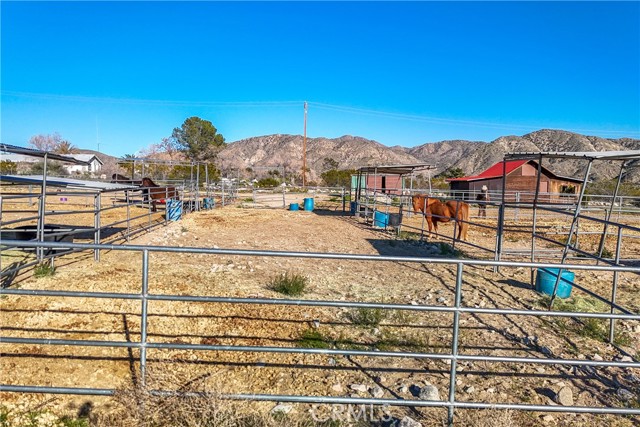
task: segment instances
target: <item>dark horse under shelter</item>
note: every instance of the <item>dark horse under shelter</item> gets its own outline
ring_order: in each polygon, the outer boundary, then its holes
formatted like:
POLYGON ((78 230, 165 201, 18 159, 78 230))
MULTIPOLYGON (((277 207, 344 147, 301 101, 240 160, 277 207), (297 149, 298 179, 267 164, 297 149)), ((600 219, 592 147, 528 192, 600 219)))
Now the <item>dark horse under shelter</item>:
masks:
POLYGON ((151 200, 152 208, 153 213, 157 210, 157 205, 156 207, 158 201, 167 203, 166 202, 167 199, 171 199, 178 198, 179 194, 176 188, 172 186, 160 186, 155 183, 148 177, 144 177, 142 180, 142 185, 143 189, 147 191, 147 197, 151 200))

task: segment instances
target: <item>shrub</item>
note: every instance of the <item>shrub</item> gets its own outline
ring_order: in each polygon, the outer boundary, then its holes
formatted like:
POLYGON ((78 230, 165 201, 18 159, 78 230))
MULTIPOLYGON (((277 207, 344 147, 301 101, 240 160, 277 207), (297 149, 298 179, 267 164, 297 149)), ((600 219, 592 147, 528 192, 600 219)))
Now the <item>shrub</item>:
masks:
POLYGON ((286 272, 288 273, 283 273, 271 280, 268 286, 270 289, 279 293, 290 296, 298 296, 304 294, 308 279, 308 278, 302 275, 296 273, 286 272))
POLYGON ((300 337, 297 341, 297 346, 304 348, 322 348, 326 349, 331 347, 330 340, 326 338, 316 329, 308 329, 302 332, 300 337))
POLYGON ((379 308, 359 308, 349 313, 348 317, 351 322, 357 325, 365 327, 377 327, 386 316, 386 314, 383 309, 379 308))
POLYGON ((55 267, 54 267, 48 262, 44 262, 42 263, 37 265, 34 270, 34 276, 37 278, 52 276, 55 272, 55 267))

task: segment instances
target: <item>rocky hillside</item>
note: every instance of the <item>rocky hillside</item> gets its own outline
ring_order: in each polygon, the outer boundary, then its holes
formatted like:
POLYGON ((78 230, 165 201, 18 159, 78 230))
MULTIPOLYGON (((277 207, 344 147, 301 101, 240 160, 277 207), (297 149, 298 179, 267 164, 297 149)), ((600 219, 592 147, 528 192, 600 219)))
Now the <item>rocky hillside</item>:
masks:
MULTIPOLYGON (((336 139, 320 138, 307 138, 307 166, 310 170, 309 179, 316 180, 325 169, 325 159, 330 159, 337 163, 337 167, 341 169, 354 168, 371 165, 405 164, 420 163, 418 159, 402 149, 390 148, 377 142, 359 137, 345 136, 336 139)), ((296 173, 300 174, 302 169, 302 159, 303 137, 299 135, 277 135, 249 138, 229 144, 217 157, 223 169, 234 168, 242 170, 272 167, 284 167, 287 174, 296 173)))
MULTIPOLYGON (((640 150, 640 140, 626 138, 614 140, 557 130, 541 130, 521 136, 504 136, 490 142, 455 140, 428 143, 412 148, 385 146, 377 142, 358 137, 348 136, 333 139, 323 138, 307 138, 307 166, 310 170, 310 179, 317 179, 326 168, 324 159, 330 159, 337 163, 339 168, 357 168, 361 166, 424 163, 435 164, 440 172, 451 167, 459 167, 468 175, 475 174, 502 160, 505 153, 527 151, 572 151, 576 152, 597 151, 640 150)), ((260 167, 284 167, 287 173, 299 173, 302 167, 302 155, 303 137, 299 135, 271 135, 241 140, 230 144, 218 155, 222 168, 237 168, 241 170, 260 167)), ((566 160, 545 160, 544 164, 559 175, 579 176, 583 173, 587 163, 566 160)), ((594 163, 592 170, 594 179, 605 179, 615 177, 619 169, 618 163, 599 161, 594 163)), ((630 168, 625 180, 640 182, 640 167, 630 168)))

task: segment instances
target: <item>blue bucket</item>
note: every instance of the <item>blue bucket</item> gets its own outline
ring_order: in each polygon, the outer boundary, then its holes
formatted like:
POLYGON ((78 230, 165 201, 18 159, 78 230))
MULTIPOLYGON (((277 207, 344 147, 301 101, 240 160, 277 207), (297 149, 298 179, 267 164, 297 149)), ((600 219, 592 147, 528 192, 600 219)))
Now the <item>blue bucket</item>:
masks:
MULTIPOLYGON (((537 291, 548 295, 552 295, 559 272, 560 269, 556 268, 539 268, 537 272, 535 287, 537 291)), ((572 288, 571 282, 573 284, 575 275, 572 271, 563 270, 556 293, 556 296, 560 298, 569 298, 572 288)))
POLYGON ((171 221, 177 221, 181 219, 182 211, 182 201, 178 200, 168 199, 166 205, 166 211, 167 219, 171 221))
POLYGON ((304 198, 304 210, 307 211, 313 211, 314 207, 314 199, 312 198, 304 198))
POLYGON ((299 204, 297 203, 291 203, 289 207, 289 210, 292 211, 298 211, 299 209, 299 204))
POLYGON ((212 209, 214 205, 214 202, 212 198, 205 198, 203 199, 203 203, 202 205, 203 209, 212 209))
POLYGON ((373 226, 376 227, 381 227, 383 228, 387 226, 389 217, 388 214, 379 211, 375 211, 374 213, 374 217, 373 226))

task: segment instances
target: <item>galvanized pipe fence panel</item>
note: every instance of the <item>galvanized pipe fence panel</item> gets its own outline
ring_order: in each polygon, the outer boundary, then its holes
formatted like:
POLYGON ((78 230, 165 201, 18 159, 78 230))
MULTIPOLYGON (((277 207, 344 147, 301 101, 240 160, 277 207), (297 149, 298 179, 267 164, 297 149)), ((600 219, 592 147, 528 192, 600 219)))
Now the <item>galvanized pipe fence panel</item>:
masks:
MULTIPOLYGON (((174 247, 158 247, 137 245, 79 244, 65 243, 69 249, 89 251, 104 250, 135 252, 141 255, 142 274, 140 293, 116 293, 26 289, 0 289, 0 296, 18 295, 25 296, 56 296, 72 298, 102 298, 140 301, 141 330, 139 342, 65 339, 27 338, 2 336, 0 343, 62 346, 136 348, 140 350, 140 373, 143 382, 147 366, 147 350, 152 349, 171 349, 263 353, 285 353, 426 359, 450 361, 448 398, 440 401, 419 400, 268 394, 225 394, 223 398, 248 400, 311 403, 340 403, 447 408, 450 425, 454 420, 454 410, 491 408, 529 411, 640 415, 640 409, 616 407, 555 406, 512 403, 471 402, 458 400, 455 387, 458 361, 474 362, 572 366, 611 367, 640 369, 640 362, 634 359, 630 361, 571 359, 552 357, 545 358, 478 355, 460 353, 459 344, 460 314, 492 314, 497 315, 572 318, 591 318, 640 322, 640 315, 615 304, 615 289, 611 302, 611 312, 572 312, 500 308, 471 307, 463 305, 463 292, 464 268, 472 266, 491 266, 535 268, 555 268, 558 264, 468 259, 454 259, 295 252, 174 247), (155 252, 170 253, 272 257, 302 259, 350 260, 379 262, 428 263, 455 266, 455 302, 448 306, 439 306, 348 301, 254 298, 153 294, 149 289, 149 254, 155 252), (181 302, 195 302, 348 308, 371 308, 453 314, 451 349, 446 353, 283 347, 193 344, 169 342, 148 342, 148 305, 150 301, 181 302), (622 313, 614 313, 614 306, 622 313)), ((69 394, 88 395, 112 395, 116 390, 110 389, 1 384, 0 392, 69 394)), ((640 274, 640 267, 564 264, 563 269, 604 272, 640 274)), ((36 246, 32 242, 7 241, 10 246, 27 248, 36 246)), ((60 246, 49 241, 37 244, 44 249, 60 246)), ((152 390, 157 395, 170 395, 176 391, 152 390)))

